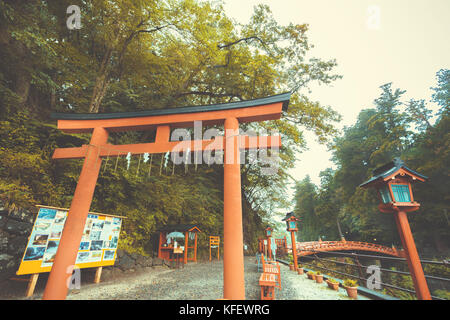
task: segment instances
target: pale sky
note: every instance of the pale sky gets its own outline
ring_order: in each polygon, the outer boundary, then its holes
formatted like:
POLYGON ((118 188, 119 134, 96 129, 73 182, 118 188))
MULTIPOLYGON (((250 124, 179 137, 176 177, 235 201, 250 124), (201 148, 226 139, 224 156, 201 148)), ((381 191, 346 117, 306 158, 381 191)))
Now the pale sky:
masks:
MULTIPOLYGON (((308 36, 310 43, 314 45, 310 55, 324 59, 336 59, 338 64, 336 72, 344 77, 328 86, 311 85, 312 93, 307 96, 325 105, 331 106, 344 117, 339 127, 354 124, 360 110, 373 106, 373 102, 381 93, 379 86, 388 82, 393 82, 393 88, 399 88, 407 91, 404 97, 405 102, 411 98, 428 100, 432 97, 430 87, 436 85, 435 73, 442 68, 450 68, 450 0, 444 0, 372 0, 314 0, 225 0, 224 8, 227 15, 242 23, 248 22, 254 6, 260 3, 269 5, 274 16, 279 24, 286 25, 290 23, 309 24, 308 36)), ((313 134, 306 134, 310 150, 299 155, 295 169, 290 172, 298 180, 303 179, 308 173, 314 183, 319 184, 319 172, 334 165, 330 160, 331 155, 325 147, 316 143, 313 134)))

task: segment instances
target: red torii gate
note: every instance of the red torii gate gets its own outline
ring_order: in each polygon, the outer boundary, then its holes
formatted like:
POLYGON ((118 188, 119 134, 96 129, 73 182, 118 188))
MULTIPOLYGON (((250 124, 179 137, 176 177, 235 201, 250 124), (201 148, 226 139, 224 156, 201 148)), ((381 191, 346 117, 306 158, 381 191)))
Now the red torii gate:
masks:
POLYGON ((89 211, 103 157, 115 157, 127 154, 160 153, 171 152, 181 141, 170 141, 170 128, 194 127, 194 121, 202 121, 202 125, 217 125, 224 124, 225 136, 209 140, 191 140, 189 148, 193 152, 203 150, 224 150, 224 192, 224 285, 223 294, 225 299, 245 299, 241 189, 240 162, 240 149, 280 147, 281 143, 280 136, 265 137, 239 136, 239 123, 280 119, 283 110, 286 112, 290 97, 290 92, 278 95, 252 100, 213 105, 163 109, 133 112, 95 114, 70 114, 60 113, 52 114, 52 118, 58 119, 58 129, 70 133, 92 133, 90 143, 81 147, 56 149, 52 159, 85 159, 73 198, 52 269, 42 299, 65 299, 68 290, 67 281, 75 262, 87 215, 89 211), (156 130, 155 142, 123 145, 112 145, 107 143, 109 132, 148 130, 156 130))

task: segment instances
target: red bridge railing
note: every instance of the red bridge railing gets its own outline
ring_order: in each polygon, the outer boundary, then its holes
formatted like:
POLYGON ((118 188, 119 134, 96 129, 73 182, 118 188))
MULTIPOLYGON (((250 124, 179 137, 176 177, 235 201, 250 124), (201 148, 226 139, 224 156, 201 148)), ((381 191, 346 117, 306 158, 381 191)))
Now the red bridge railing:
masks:
MULTIPOLYGON (((351 250, 370 251, 397 257, 404 257, 404 251, 398 249, 394 247, 389 247, 377 244, 357 241, 315 241, 311 242, 296 242, 297 254, 300 256, 304 256, 313 254, 322 251, 340 251, 351 250)), ((285 247, 290 251, 292 247, 287 243, 285 247)))

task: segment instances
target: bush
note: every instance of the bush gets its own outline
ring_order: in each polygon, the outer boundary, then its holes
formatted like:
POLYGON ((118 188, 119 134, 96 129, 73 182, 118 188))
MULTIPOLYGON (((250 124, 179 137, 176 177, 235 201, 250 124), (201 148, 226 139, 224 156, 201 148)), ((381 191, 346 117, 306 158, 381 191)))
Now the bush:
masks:
POLYGON ((327 280, 331 283, 339 283, 337 280, 330 278, 328 279, 327 280))
POLYGON ((289 254, 288 256, 288 260, 290 264, 293 264, 294 259, 292 254, 289 254))
POLYGON ((450 300, 450 292, 445 290, 439 289, 437 290, 436 290, 432 293, 436 296, 447 300, 450 300))

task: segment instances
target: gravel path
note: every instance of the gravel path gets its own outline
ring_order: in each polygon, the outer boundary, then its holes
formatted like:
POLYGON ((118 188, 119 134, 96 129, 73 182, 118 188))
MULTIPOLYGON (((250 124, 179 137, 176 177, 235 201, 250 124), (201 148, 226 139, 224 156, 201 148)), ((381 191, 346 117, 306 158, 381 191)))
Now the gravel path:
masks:
MULTIPOLYGON (((223 261, 214 261, 216 262, 191 263, 180 269, 170 269, 166 267, 150 268, 140 274, 133 274, 98 284, 83 284, 80 290, 72 290, 67 297, 67 300, 88 300, 92 299, 103 300, 214 300, 223 298, 223 261)), ((280 264, 281 268, 282 290, 275 289, 276 300, 348 300, 345 290, 340 288, 338 292, 327 288, 326 283, 318 284, 314 281, 307 279, 306 275, 299 275, 295 272, 289 270, 288 266, 280 264)), ((257 270, 257 266, 253 257, 245 257, 245 277, 246 299, 251 300, 260 300, 260 290, 258 284, 260 274, 257 270)), ((33 299, 40 299, 42 295, 35 295, 33 299)), ((358 299, 368 299, 359 295, 358 299)))

